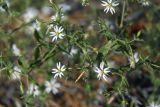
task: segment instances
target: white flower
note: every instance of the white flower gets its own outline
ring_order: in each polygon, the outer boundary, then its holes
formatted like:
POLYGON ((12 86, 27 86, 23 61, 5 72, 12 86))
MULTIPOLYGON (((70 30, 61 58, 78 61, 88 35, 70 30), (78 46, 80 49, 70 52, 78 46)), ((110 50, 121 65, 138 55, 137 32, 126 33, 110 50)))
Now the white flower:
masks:
POLYGON ((53 4, 53 1, 51 0, 48 1, 52 4, 53 4))
POLYGON ((52 12, 52 8, 51 8, 48 6, 43 6, 40 11, 41 11, 41 15, 42 14, 45 16, 50 16, 50 15, 52 12))
POLYGON ((149 104, 150 105, 146 107, 160 107, 160 105, 158 104, 154 104, 156 103, 152 102, 149 104))
POLYGON ((51 18, 54 22, 55 21, 58 19, 58 13, 54 14, 56 15, 51 16, 51 18))
POLYGON ((75 57, 74 56, 78 53, 78 48, 72 47, 69 52, 70 53, 62 52, 63 56, 64 54, 67 58, 71 59, 75 57))
POLYGON ((64 20, 65 20, 66 16, 65 18, 64 14, 60 13, 62 14, 55 13, 55 15, 51 16, 51 20, 56 21, 59 19, 64 20))
POLYGON ((37 30, 38 31, 40 31, 41 27, 41 23, 36 19, 36 21, 32 24, 33 28, 37 30))
POLYGON ((60 78, 65 75, 62 73, 66 70, 65 65, 61 65, 61 63, 59 61, 57 64, 57 68, 55 69, 51 69, 55 72, 52 72, 54 75, 55 73, 54 78, 60 77, 60 78))
POLYGON ((20 80, 21 76, 20 78, 21 69, 19 67, 15 66, 14 65, 13 71, 11 75, 11 78, 14 80, 20 80))
POLYGON ((71 6, 65 3, 61 4, 59 6, 62 10, 64 12, 70 11, 71 10, 71 6))
POLYGON ((101 5, 105 7, 104 12, 108 13, 110 11, 112 15, 113 13, 114 15, 115 11, 114 7, 118 6, 119 4, 117 1, 107 0, 107 3, 106 1, 102 1, 102 4, 101 5))
POLYGON ((46 89, 44 90, 48 93, 50 93, 52 90, 53 95, 54 94, 58 93, 58 89, 59 87, 60 89, 61 85, 60 83, 56 83, 58 82, 54 79, 51 79, 51 81, 46 81, 45 84, 46 89))
POLYGON ((137 105, 142 105, 142 103, 136 98, 138 97, 131 97, 132 103, 135 104, 135 107, 140 107, 137 105))
POLYGON ((50 36, 53 36, 52 40, 53 42, 59 38, 60 39, 64 39, 62 38, 66 35, 63 33, 64 28, 63 30, 62 26, 58 27, 57 25, 54 27, 54 31, 52 32, 50 32, 50 36))
POLYGON ((12 51, 15 56, 21 56, 20 50, 17 48, 16 44, 13 44, 12 47, 12 51))
POLYGON ((76 54, 78 53, 78 49, 73 47, 72 49, 71 47, 70 53, 71 58, 72 57, 76 54))
POLYGON ((131 68, 135 68, 135 62, 136 64, 139 60, 138 52, 134 53, 134 55, 130 57, 129 58, 130 66, 131 68))
POLYGON ((148 0, 142 0, 139 2, 143 5, 141 6, 149 6, 150 4, 148 0))
POLYGON ((89 5, 89 1, 87 0, 82 0, 82 6, 86 6, 89 5))
POLYGON ((48 33, 52 28, 53 30, 53 24, 51 24, 47 26, 47 29, 46 34, 48 34, 48 33))
POLYGON ((139 60, 139 56, 137 51, 134 55, 135 62, 137 63, 139 60))
POLYGON ((13 70, 17 72, 21 72, 21 70, 18 66, 14 66, 13 70))
POLYGON ((111 68, 116 68, 116 62, 112 60, 108 60, 107 63, 108 67, 111 68))
POLYGON ((37 85, 32 84, 31 83, 27 92, 27 94, 31 95, 35 96, 34 97, 39 95, 40 93, 40 92, 37 85))
POLYGON ((22 17, 23 17, 24 21, 28 23, 29 22, 38 15, 39 11, 35 8, 33 7, 31 7, 27 9, 25 13, 24 13, 22 17))
MULTIPOLYGON (((8 8, 10 8, 11 2, 10 0, 5 0, 5 2, 8 8)), ((5 12, 5 9, 1 7, 3 6, 1 4, 0 8, 0 12, 5 12)))
POLYGON ((108 69, 110 68, 105 68, 104 66, 104 62, 101 62, 100 65, 99 69, 97 66, 94 70, 98 75, 97 76, 97 77, 99 80, 102 79, 106 81, 108 81, 108 77, 107 76, 109 72, 112 72, 108 69))

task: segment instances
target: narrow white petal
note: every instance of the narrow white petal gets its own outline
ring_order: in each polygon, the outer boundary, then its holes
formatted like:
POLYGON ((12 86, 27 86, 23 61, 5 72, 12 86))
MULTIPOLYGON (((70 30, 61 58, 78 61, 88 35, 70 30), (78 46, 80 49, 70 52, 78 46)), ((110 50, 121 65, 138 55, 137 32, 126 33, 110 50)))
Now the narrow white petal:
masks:
POLYGON ((108 8, 110 7, 106 7, 104 10, 104 13, 108 8))
POLYGON ((45 83, 45 86, 49 86, 50 84, 47 80, 45 83))
POLYGON ((65 65, 64 64, 61 68, 61 71, 65 71, 66 67, 65 69, 65 65))
POLYGON ((109 68, 105 68, 104 71, 105 73, 109 73, 109 71, 110 73, 109 68))
POLYGON ((57 70, 56 72, 52 72, 53 74, 57 74, 58 72, 57 70))
POLYGON ((97 73, 99 73, 101 70, 97 67, 93 70, 97 73))
POLYGON ((52 88, 47 88, 44 90, 48 93, 50 93, 51 89, 52 88))
POLYGON ((101 1, 102 3, 107 4, 109 4, 105 1, 101 1))
POLYGON ((57 25, 54 27, 54 31, 56 31, 57 33, 58 29, 58 26, 57 25))
POLYGON ((55 71, 59 71, 57 69, 54 68, 51 70, 55 71))
POLYGON ((106 13, 108 13, 110 9, 108 6, 106 13))
POLYGON ((107 3, 112 3, 112 0, 106 0, 109 2, 107 3))
POLYGON ((59 74, 55 74, 54 77, 56 79, 58 75, 59 74))
POLYGON ((105 75, 103 75, 103 79, 106 81, 108 81, 108 77, 105 75))
POLYGON ((116 13, 115 12, 114 8, 110 8, 111 15, 112 14, 116 13))
POLYGON ((59 39, 63 39, 63 35, 61 33, 59 36, 59 39))
POLYGON ((57 39, 56 35, 55 37, 52 38, 52 42, 56 41, 57 39))
POLYGON ((59 30, 59 32, 62 32, 64 29, 61 27, 59 30))
POLYGON ((59 83, 55 83, 55 87, 58 88, 62 87, 61 86, 59 83))
POLYGON ((118 2, 114 2, 113 4, 112 2, 112 6, 118 6, 120 4, 118 2))
POLYGON ((61 65, 61 63, 59 61, 57 64, 57 68, 60 69, 61 65))
POLYGON ((103 70, 104 68, 104 64, 103 60, 100 64, 100 69, 103 70))

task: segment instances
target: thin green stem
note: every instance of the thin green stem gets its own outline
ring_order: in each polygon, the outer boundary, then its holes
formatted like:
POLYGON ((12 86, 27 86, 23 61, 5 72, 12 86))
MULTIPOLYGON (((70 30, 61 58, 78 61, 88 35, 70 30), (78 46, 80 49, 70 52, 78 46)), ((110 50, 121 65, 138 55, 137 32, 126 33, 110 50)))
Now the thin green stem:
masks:
POLYGON ((121 17, 120 28, 124 27, 123 26, 124 16, 126 5, 126 1, 124 0, 123 3, 123 5, 121 17))

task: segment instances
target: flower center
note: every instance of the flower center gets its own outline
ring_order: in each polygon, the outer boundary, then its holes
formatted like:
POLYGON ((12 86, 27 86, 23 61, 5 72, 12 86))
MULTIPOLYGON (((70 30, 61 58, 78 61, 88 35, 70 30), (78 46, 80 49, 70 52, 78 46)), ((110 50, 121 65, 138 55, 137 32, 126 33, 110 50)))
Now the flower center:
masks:
POLYGON ((112 3, 108 3, 109 8, 113 7, 112 6, 112 3))
POLYGON ((59 36, 61 32, 56 32, 56 35, 59 36))

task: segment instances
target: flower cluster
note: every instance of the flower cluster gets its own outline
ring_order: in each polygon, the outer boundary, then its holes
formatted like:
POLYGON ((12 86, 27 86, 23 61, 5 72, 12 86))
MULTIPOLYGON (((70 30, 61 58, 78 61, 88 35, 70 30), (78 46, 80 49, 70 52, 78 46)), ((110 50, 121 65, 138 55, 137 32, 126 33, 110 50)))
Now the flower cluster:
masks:
MULTIPOLYGON (((61 84, 57 82, 57 80, 53 78, 52 77, 51 81, 46 81, 44 85, 45 85, 45 92, 48 93, 52 92, 53 94, 57 94, 58 93, 60 88, 61 88, 61 84)), ((38 85, 30 84, 30 85, 27 92, 28 95, 33 95, 34 97, 39 95, 40 93, 38 85)))
MULTIPOLYGON (((46 81, 44 85, 45 85, 46 89, 45 87, 45 92, 48 93, 52 92, 53 94, 57 94, 58 93, 60 88, 61 88, 61 84, 59 83, 57 83, 57 77, 58 77, 62 78, 60 77, 64 76, 64 72, 66 69, 65 65, 62 65, 59 61, 57 64, 57 68, 53 69, 51 69, 55 72, 51 72, 55 74, 53 78, 49 81, 46 81)), ((28 89, 27 94, 31 95, 35 96, 34 97, 39 95, 40 94, 39 87, 37 85, 31 84, 30 85, 28 89)))

